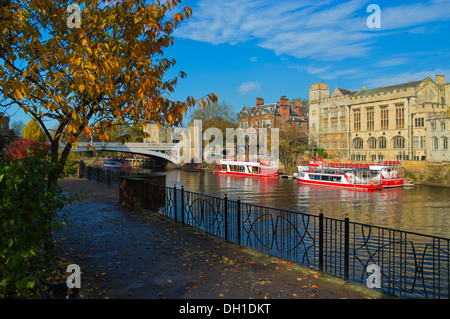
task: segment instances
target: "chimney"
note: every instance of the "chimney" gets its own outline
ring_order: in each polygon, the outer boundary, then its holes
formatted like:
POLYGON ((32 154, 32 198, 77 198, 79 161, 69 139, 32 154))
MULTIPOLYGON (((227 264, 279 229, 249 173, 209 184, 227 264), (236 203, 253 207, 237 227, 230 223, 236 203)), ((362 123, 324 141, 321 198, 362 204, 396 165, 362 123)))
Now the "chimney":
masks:
POLYGON ((296 99, 295 104, 294 111, 295 109, 301 118, 302 112, 301 113, 302 105, 301 100, 297 100, 296 99))
POLYGON ((285 106, 289 106, 289 102, 287 98, 285 97, 287 96, 281 96, 280 101, 280 105, 285 106))
POLYGON ((445 76, 443 75, 436 75, 436 84, 445 84, 445 76))
POLYGON ((257 97, 256 100, 256 107, 254 108, 258 109, 258 106, 264 105, 264 99, 262 98, 257 97))

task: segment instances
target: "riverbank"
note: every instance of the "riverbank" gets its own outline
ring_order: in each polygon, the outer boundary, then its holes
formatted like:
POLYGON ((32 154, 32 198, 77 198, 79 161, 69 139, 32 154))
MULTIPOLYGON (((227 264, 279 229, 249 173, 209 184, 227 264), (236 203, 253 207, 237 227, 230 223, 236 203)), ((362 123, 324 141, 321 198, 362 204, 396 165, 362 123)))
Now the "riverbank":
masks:
POLYGON ((88 299, 247 299, 357 299, 384 298, 377 291, 342 281, 301 266, 270 257, 211 236, 187 226, 183 226, 155 213, 138 213, 119 205, 118 189, 82 179, 67 179, 59 182, 65 192, 77 193, 82 190, 88 193, 88 197, 79 204, 75 204, 65 207, 63 211, 67 220, 67 228, 55 235, 57 251, 64 266, 72 263, 80 265, 82 272, 81 295, 88 299))

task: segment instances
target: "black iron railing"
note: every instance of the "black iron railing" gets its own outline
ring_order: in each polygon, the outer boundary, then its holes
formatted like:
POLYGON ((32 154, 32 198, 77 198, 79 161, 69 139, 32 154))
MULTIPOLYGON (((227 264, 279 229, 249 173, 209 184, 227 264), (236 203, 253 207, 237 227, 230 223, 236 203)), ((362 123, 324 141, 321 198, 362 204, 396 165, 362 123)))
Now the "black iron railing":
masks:
MULTIPOLYGON (((315 215, 304 212, 291 211, 245 203, 238 199, 230 199, 226 195, 222 198, 197 193, 178 188, 145 183, 144 208, 162 214, 183 224, 192 226, 224 239, 288 261, 306 266, 345 280, 365 285, 367 284, 383 293, 403 298, 448 298, 450 283, 450 239, 352 222, 347 218, 340 220, 326 217, 321 213, 315 215)), ((93 180, 114 181, 114 177, 99 176, 91 173, 93 180)))

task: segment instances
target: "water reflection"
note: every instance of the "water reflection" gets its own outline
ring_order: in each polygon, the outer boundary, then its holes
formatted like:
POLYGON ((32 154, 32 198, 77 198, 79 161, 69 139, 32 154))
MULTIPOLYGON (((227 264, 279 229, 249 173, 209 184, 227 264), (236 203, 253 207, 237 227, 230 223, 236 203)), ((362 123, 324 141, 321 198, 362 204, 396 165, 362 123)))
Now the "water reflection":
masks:
POLYGON ((187 190, 222 197, 226 194, 231 199, 235 199, 239 196, 242 202, 250 203, 289 210, 302 211, 313 214, 319 214, 321 208, 325 216, 344 220, 347 212, 351 221, 450 238, 450 188, 425 186, 417 185, 413 188, 404 188, 384 189, 380 191, 370 192, 311 185, 298 184, 296 180, 268 178, 245 177, 220 175, 212 173, 175 170, 166 172, 168 186, 183 186, 187 190))

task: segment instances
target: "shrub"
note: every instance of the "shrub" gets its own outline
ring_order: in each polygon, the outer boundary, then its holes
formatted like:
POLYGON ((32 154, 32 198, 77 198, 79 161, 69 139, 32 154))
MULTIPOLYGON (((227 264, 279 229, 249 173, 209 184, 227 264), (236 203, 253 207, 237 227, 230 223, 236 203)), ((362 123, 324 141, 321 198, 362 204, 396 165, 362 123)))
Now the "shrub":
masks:
POLYGON ((27 156, 15 159, 10 155, 0 157, 0 280, 0 298, 11 297, 27 297, 31 293, 30 289, 34 287, 34 278, 29 268, 50 270, 55 264, 54 256, 50 255, 46 247, 51 240, 51 232, 64 223, 57 223, 58 210, 73 199, 63 194, 59 186, 48 182, 46 178, 53 165, 46 159, 44 151, 38 147, 34 149, 27 148, 27 156))

